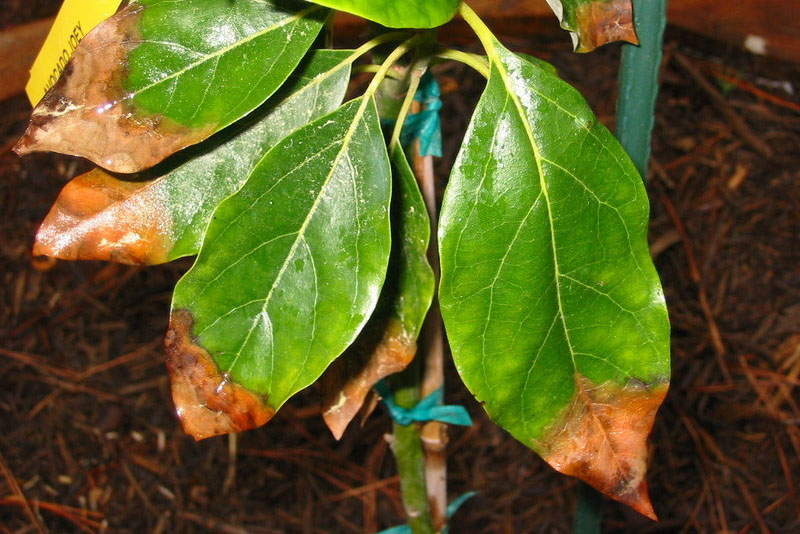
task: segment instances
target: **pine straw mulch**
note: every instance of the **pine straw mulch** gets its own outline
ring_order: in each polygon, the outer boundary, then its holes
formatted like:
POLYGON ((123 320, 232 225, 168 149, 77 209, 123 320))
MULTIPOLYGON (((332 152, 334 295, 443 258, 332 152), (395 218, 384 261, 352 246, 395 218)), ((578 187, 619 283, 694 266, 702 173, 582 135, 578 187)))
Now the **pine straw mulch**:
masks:
MULTIPOLYGON (((0 532, 9 533, 370 533, 403 522, 398 483, 384 434, 390 427, 380 412, 336 444, 321 422, 314 390, 299 395, 267 427, 232 438, 220 437, 197 443, 183 435, 173 414, 160 347, 173 284, 189 265, 186 261, 145 269, 97 263, 50 262, 29 257, 33 233, 62 185, 88 165, 73 158, 44 154, 18 159, 9 149, 24 127, 30 109, 22 96, 0 104, 0 422, 0 532)), ((650 180, 653 252, 664 283, 673 327, 673 386, 657 420, 652 442, 651 491, 661 521, 654 524, 611 502, 605 502, 604 532, 799 533, 800 424, 800 272, 797 267, 800 229, 800 116, 797 99, 772 82, 798 79, 796 70, 757 58, 687 47, 682 36, 668 45, 650 180), (730 85, 717 96, 721 75, 730 85)), ((449 459, 451 496, 470 489, 481 492, 452 520, 451 533, 562 533, 570 530, 577 484, 555 473, 521 445, 490 423, 462 387, 452 367, 448 376, 448 401, 465 403, 476 420, 470 429, 451 429, 449 459)), ((593 57, 571 55, 560 45, 545 44, 532 50, 557 64, 563 76, 579 86, 604 122, 612 123, 617 52, 612 46, 593 57)), ((482 82, 456 66, 439 73, 446 89, 458 86, 461 92, 444 95, 448 140, 444 161, 452 161, 482 82)), ((510 43, 519 50, 531 43, 510 43)))

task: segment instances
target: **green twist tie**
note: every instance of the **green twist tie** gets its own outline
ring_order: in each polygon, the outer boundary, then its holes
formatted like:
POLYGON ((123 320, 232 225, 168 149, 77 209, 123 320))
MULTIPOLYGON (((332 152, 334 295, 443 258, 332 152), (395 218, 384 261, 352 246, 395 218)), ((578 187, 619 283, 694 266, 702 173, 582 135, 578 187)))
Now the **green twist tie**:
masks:
MULTIPOLYGON (((452 501, 447 508, 446 516, 449 520, 465 502, 477 494, 474 490, 463 494, 452 501)), ((411 528, 407 525, 399 525, 379 532, 378 534, 412 534, 411 528)), ((448 530, 448 526, 445 526, 442 530, 442 534, 447 534, 448 530)))
POLYGON ((396 404, 392 393, 387 383, 381 380, 374 386, 386 406, 390 416, 394 421, 403 426, 407 426, 415 422, 438 421, 449 424, 463 426, 472 426, 472 421, 470 415, 464 407, 459 405, 443 405, 443 388, 439 388, 420 401, 411 409, 404 408, 396 404))

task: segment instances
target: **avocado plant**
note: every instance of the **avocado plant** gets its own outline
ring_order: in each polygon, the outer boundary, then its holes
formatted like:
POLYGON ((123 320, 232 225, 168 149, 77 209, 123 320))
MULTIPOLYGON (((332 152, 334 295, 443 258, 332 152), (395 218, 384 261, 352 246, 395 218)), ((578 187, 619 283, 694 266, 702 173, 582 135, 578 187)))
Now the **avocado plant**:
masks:
MULTIPOLYGON (((543 61, 505 48, 466 2, 444 0, 132 0, 84 37, 59 81, 36 107, 16 152, 48 150, 85 157, 99 167, 66 184, 36 235, 34 254, 66 259, 98 259, 133 264, 156 264, 195 255, 194 264, 176 285, 164 346, 176 413, 185 431, 197 439, 264 426, 293 395, 317 382, 324 393, 323 416, 337 439, 362 408, 372 387, 386 377, 397 403, 411 410, 420 398, 417 341, 428 311, 440 309, 456 369, 491 419, 557 469, 654 519, 646 484, 647 438, 669 382, 669 325, 663 294, 647 246, 649 206, 641 175, 612 134, 598 121, 581 95, 543 61), (430 68, 444 61, 462 61, 486 77, 486 86, 472 116, 444 192, 435 240, 441 271, 435 275, 428 257, 436 195, 423 197, 408 156, 419 157, 419 141, 405 142, 413 118, 436 108, 410 112, 421 83, 430 85, 430 68), (375 37, 353 50, 331 49, 331 8, 372 20, 375 37), (435 29, 458 15, 473 29, 485 55, 440 46, 435 29), (352 73, 372 77, 361 95, 344 102, 352 73)), ((548 0, 580 52, 619 39, 635 42, 630 0, 548 0)), ((423 469, 418 422, 395 424, 394 443, 410 525, 414 533, 434 532, 426 497, 414 500, 413 475, 423 469)))

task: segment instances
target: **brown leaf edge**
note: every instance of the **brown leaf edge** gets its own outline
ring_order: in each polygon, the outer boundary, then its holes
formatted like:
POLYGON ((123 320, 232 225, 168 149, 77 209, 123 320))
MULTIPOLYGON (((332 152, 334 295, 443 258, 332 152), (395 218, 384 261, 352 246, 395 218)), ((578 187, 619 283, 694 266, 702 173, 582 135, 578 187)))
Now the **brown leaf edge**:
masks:
POLYGON ((185 432, 197 440, 219 435, 253 429, 265 424, 275 415, 275 410, 267 404, 267 399, 231 381, 227 375, 222 373, 206 350, 195 343, 191 336, 194 321, 190 313, 184 310, 174 310, 171 315, 164 343, 167 367, 171 382, 172 395, 177 415, 185 432))
POLYGON ((172 221, 163 198, 152 186, 156 180, 140 181, 120 180, 99 169, 95 169, 72 180, 63 188, 37 232, 33 250, 33 256, 47 256, 68 260, 99 260, 130 264, 151 265, 166 262, 174 240, 171 235, 172 221))
POLYGON ((321 378, 319 383, 323 394, 322 409, 323 419, 335 438, 339 440, 350 423, 362 407, 371 389, 379 380, 405 369, 415 356, 417 347, 413 337, 408 334, 399 320, 391 318, 377 344, 371 344, 362 338, 346 353, 336 360, 321 378))
POLYGON ((657 520, 648 492, 646 477, 647 461, 647 439, 651 432, 656 413, 667 393, 668 384, 646 385, 631 379, 624 387, 611 383, 596 385, 579 374, 575 374, 575 395, 570 406, 559 419, 560 423, 533 444, 535 449, 545 451, 540 455, 557 471, 583 480, 609 497, 627 505, 650 519, 657 520))
POLYGON ((181 149, 205 139, 214 131, 215 125, 211 124, 199 129, 190 129, 160 115, 141 115, 130 104, 131 95, 123 91, 121 79, 126 71, 128 54, 139 43, 138 26, 141 11, 147 8, 137 3, 131 3, 96 27, 82 40, 58 81, 34 109, 29 126, 13 150, 20 156, 35 151, 51 151, 83 157, 113 172, 132 173, 151 167, 181 149))
POLYGON ((633 9, 631 0, 597 0, 581 4, 577 7, 575 15, 577 23, 578 44, 576 48, 576 52, 589 52, 603 45, 617 41, 624 41, 633 44, 639 44, 633 21, 633 9))

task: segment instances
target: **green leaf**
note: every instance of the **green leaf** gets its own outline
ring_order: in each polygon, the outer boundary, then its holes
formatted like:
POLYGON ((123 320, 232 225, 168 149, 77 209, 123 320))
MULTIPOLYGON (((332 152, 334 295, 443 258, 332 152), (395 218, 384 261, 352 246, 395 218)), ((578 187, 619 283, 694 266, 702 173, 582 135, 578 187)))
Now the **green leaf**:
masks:
POLYGON ((434 290, 434 274, 427 257, 431 225, 427 210, 415 176, 403 151, 399 146, 392 151, 391 158, 394 175, 394 186, 397 191, 393 201, 392 210, 393 239, 396 244, 390 262, 389 274, 394 283, 391 313, 403 326, 404 331, 414 340, 418 337, 424 320, 432 301, 434 290))
POLYGON ((558 72, 556 68, 553 64, 531 55, 521 52, 516 52, 516 55, 525 61, 531 63, 535 65, 541 69, 555 76, 559 76, 558 72))
POLYGON ((402 1, 394 0, 310 0, 315 3, 338 10, 348 12, 391 28, 433 28, 441 25, 452 19, 461 0, 406 0, 402 1))
POLYGON ((20 154, 43 149, 85 157, 110 171, 132 173, 150 167, 182 148, 199 142, 251 112, 280 87, 303 57, 321 28, 325 10, 292 0, 141 0, 132 2, 98 26, 82 40, 63 76, 35 109, 28 130, 14 149, 20 154))
POLYGON ((662 290, 647 247, 648 201, 640 176, 615 138, 599 123, 579 93, 550 72, 506 50, 495 39, 483 36, 491 62, 490 78, 470 124, 444 197, 440 226, 441 274, 440 302, 455 363, 465 383, 495 421, 562 472, 582 478, 605 493, 652 516, 646 489, 646 441, 657 409, 666 392, 669 374, 669 326, 662 290))
POLYGON ((312 383, 356 337, 374 309, 384 279, 390 247, 389 211, 392 176, 373 98, 361 97, 291 134, 275 146, 257 166, 245 185, 216 208, 194 267, 176 285, 169 328, 165 343, 174 401, 185 430, 198 439, 227 432, 240 431, 264 424, 290 396, 312 383))
POLYGON ((430 234, 430 222, 427 210, 415 177, 403 151, 399 147, 392 151, 393 188, 391 214, 392 234, 392 248, 387 275, 375 312, 354 344, 326 371, 320 382, 323 393, 322 411, 324 420, 336 439, 340 439, 348 425, 361 408, 368 393, 379 380, 404 369, 416 354, 416 341, 433 297, 434 289, 434 274, 427 257, 430 234))
POLYGON ((638 41, 633 22, 633 9, 631 0, 546 0, 558 18, 562 28, 570 32, 574 47, 577 52, 589 52, 602 45, 616 41, 626 41, 638 45, 638 41))
POLYGON ((225 198, 240 188, 260 159, 282 138, 298 128, 335 109, 342 103, 349 79, 351 50, 318 50, 310 54, 288 81, 267 103, 248 117, 215 136, 180 155, 174 163, 172 159, 135 180, 118 178, 99 169, 78 177, 66 185, 37 232, 34 254, 67 259, 103 260, 139 264, 157 264, 184 256, 197 254, 214 208, 225 198))

